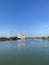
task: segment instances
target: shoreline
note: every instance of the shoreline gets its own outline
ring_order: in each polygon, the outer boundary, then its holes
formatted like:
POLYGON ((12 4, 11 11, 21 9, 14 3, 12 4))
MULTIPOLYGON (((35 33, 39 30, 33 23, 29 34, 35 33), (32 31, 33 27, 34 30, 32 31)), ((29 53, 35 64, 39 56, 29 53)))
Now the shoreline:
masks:
MULTIPOLYGON (((22 39, 15 36, 16 37, 8 37, 10 38, 6 37, 0 37, 0 41, 11 41, 18 40, 22 40, 22 39)), ((40 39, 45 40, 49 40, 49 36, 45 37, 27 37, 23 39, 40 39)))

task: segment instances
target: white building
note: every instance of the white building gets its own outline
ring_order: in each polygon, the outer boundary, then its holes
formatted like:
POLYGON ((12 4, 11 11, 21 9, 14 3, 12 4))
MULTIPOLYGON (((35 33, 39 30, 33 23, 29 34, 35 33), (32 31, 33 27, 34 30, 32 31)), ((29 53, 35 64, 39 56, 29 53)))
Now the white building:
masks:
POLYGON ((25 39, 25 35, 21 33, 20 34, 19 33, 17 37, 21 39, 25 39))

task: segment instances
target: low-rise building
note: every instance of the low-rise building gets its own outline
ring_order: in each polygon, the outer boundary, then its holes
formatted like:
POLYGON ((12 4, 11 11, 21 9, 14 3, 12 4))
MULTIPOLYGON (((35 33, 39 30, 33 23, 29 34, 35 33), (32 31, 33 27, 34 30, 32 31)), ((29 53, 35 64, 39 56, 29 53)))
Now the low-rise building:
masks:
POLYGON ((20 39, 25 39, 25 35, 21 33, 20 35, 19 33, 17 37, 20 39))

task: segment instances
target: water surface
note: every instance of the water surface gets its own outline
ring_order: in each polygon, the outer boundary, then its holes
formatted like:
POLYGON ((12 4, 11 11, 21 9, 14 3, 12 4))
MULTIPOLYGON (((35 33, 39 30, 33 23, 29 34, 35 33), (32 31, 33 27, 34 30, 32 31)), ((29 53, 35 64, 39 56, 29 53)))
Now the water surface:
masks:
POLYGON ((19 41, 21 40, 17 41, 19 40, 13 41, 8 41, 0 42, 0 65, 49 65, 49 41, 44 40, 46 41, 42 40, 33 40, 29 39, 31 40, 27 39, 29 40, 25 40, 19 41))

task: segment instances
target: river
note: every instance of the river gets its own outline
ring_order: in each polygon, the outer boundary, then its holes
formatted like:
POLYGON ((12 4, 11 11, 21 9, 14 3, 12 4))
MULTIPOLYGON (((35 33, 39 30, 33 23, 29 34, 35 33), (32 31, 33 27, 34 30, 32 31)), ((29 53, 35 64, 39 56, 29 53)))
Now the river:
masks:
POLYGON ((45 40, 42 40, 38 39, 40 40, 35 39, 31 40, 33 39, 28 39, 26 40, 20 40, 12 41, 8 41, 0 42, 0 65, 49 65, 49 41, 45 40))

